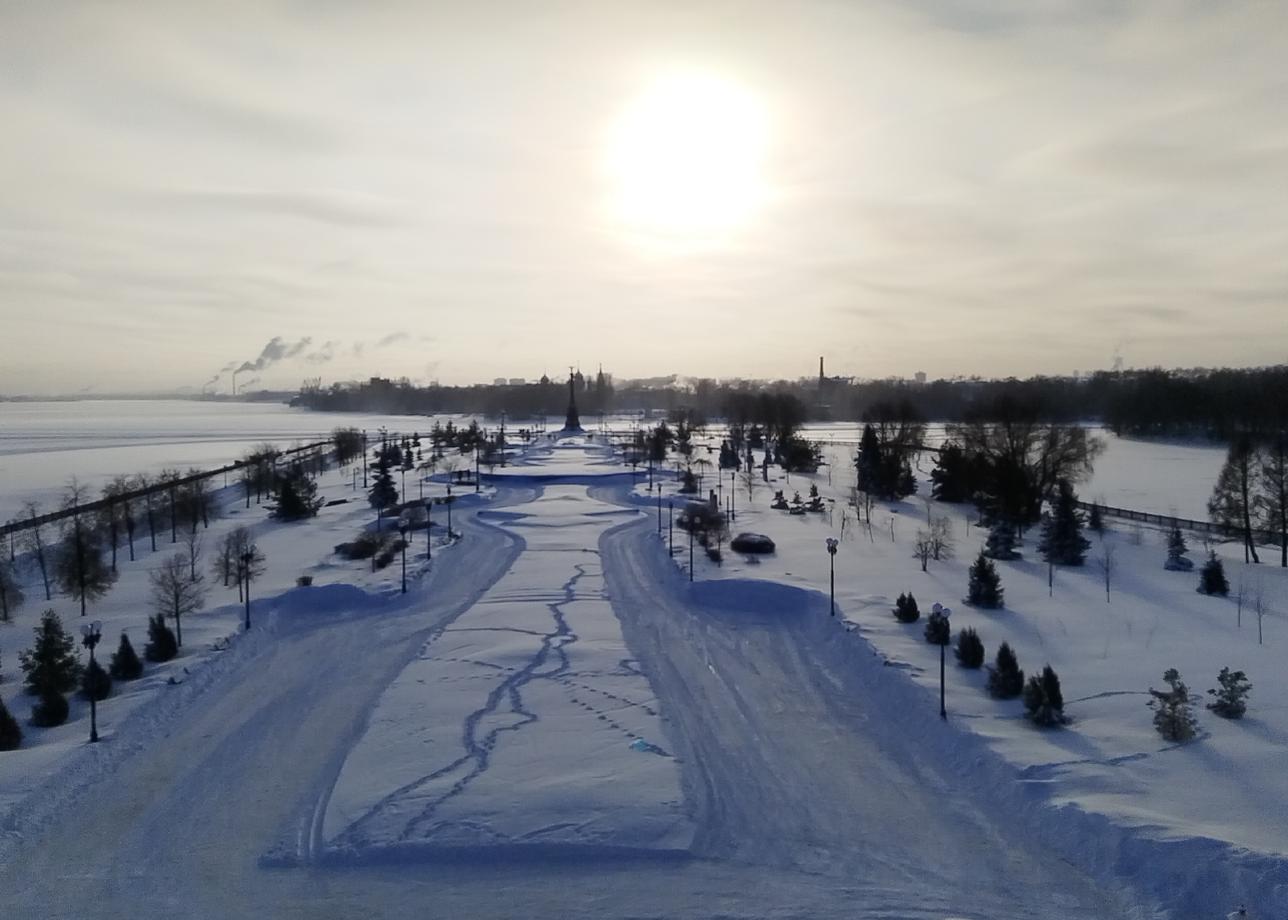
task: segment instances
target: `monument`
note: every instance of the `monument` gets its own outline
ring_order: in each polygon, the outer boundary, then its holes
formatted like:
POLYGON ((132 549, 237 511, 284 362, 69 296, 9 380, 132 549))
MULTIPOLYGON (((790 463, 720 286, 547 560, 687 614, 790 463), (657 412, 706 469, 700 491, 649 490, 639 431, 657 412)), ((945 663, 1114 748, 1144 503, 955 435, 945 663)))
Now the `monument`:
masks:
POLYGON ((583 434, 575 399, 575 385, 573 372, 570 367, 569 385, 569 402, 567 410, 565 424, 560 433, 564 434, 583 434))

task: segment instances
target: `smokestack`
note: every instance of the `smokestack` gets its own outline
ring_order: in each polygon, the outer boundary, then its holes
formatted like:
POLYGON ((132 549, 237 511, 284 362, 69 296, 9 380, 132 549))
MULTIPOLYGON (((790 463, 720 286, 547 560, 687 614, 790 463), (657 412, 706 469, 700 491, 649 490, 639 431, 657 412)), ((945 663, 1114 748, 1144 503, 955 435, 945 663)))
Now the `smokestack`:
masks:
POLYGON ((821 383, 825 379, 824 368, 824 357, 820 355, 819 360, 819 378, 821 383))

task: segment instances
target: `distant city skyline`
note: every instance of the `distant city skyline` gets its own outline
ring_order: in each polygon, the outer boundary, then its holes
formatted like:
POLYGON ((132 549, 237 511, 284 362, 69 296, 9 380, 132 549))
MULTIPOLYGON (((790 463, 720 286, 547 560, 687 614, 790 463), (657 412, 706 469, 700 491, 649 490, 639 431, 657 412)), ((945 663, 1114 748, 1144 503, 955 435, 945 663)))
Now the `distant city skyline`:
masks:
POLYGON ((623 379, 660 373, 790 380, 806 376, 822 351, 834 372, 863 377, 1068 374, 1073 368, 1251 366, 1288 362, 1288 90, 1288 6, 1255 2, 1100 4, 1061 0, 682 3, 516 4, 69 3, 6 5, 0 13, 0 176, 0 394, 164 391, 272 387, 382 376, 460 385, 557 371, 571 361, 601 361, 623 379))

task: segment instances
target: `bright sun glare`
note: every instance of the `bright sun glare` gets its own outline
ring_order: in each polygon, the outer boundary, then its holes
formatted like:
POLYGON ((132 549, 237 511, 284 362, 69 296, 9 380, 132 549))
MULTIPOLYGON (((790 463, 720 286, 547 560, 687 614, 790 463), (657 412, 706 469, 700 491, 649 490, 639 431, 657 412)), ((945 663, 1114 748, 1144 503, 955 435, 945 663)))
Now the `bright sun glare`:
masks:
POLYGON ((614 211, 631 227, 670 237, 699 238, 719 235, 744 223, 764 198, 762 171, 766 137, 765 112, 753 94, 736 83, 708 75, 685 74, 659 79, 633 100, 613 126, 609 143, 607 169, 614 186, 614 211))

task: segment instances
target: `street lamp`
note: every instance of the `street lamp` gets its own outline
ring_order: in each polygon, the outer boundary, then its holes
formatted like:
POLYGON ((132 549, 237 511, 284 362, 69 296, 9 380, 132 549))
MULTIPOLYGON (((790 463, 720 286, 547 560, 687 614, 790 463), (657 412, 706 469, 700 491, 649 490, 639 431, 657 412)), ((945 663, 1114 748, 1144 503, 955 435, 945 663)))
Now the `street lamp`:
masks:
POLYGON ((694 579, 694 531, 695 529, 692 514, 690 514, 689 519, 688 533, 689 541, 689 580, 691 583, 694 579))
POLYGON ((836 611, 835 602, 835 558, 838 546, 838 539, 830 537, 826 539, 826 546, 829 554, 830 568, 830 594, 831 602, 830 606, 831 616, 835 616, 836 611))
POLYGON ((662 529, 662 491, 659 482, 659 487, 657 491, 657 531, 660 538, 662 529))
POLYGON ((450 545, 453 537, 451 518, 453 500, 452 487, 449 481, 447 488, 447 494, 446 498, 447 510, 447 538, 450 545))
POLYGON ((732 520, 736 521, 736 469, 731 469, 730 473, 731 477, 730 517, 732 520))
POLYGON ((423 503, 426 519, 426 536, 427 558, 432 560, 432 510, 433 498, 428 501, 423 503))
POLYGON ((406 521, 402 520, 397 527, 400 534, 401 550, 401 566, 402 570, 401 583, 401 593, 405 594, 407 592, 406 571, 406 548, 407 544, 406 537, 408 529, 406 521))
POLYGON ((668 556, 673 557, 673 503, 669 499, 667 503, 668 511, 668 538, 667 542, 668 548, 668 556))
POLYGON ((945 690, 945 655, 951 632, 949 625, 949 618, 952 610, 936 602, 932 607, 932 615, 942 618, 940 628, 935 637, 940 647, 941 652, 940 669, 940 687, 941 719, 946 719, 945 690))
MULTIPOLYGON (((90 670, 91 676, 95 671, 95 649, 101 638, 102 622, 97 620, 87 625, 82 625, 81 630, 83 638, 82 643, 89 651, 90 657, 90 670)), ((98 681, 92 677, 89 683, 89 692, 91 707, 91 725, 90 742, 95 743, 99 741, 96 719, 96 705, 98 690, 98 681)))
POLYGON ((245 604, 245 620, 244 625, 246 630, 251 629, 250 606, 250 601, 251 567, 254 557, 254 549, 249 549, 242 554, 241 559, 243 566, 243 576, 245 584, 244 598, 245 604))

